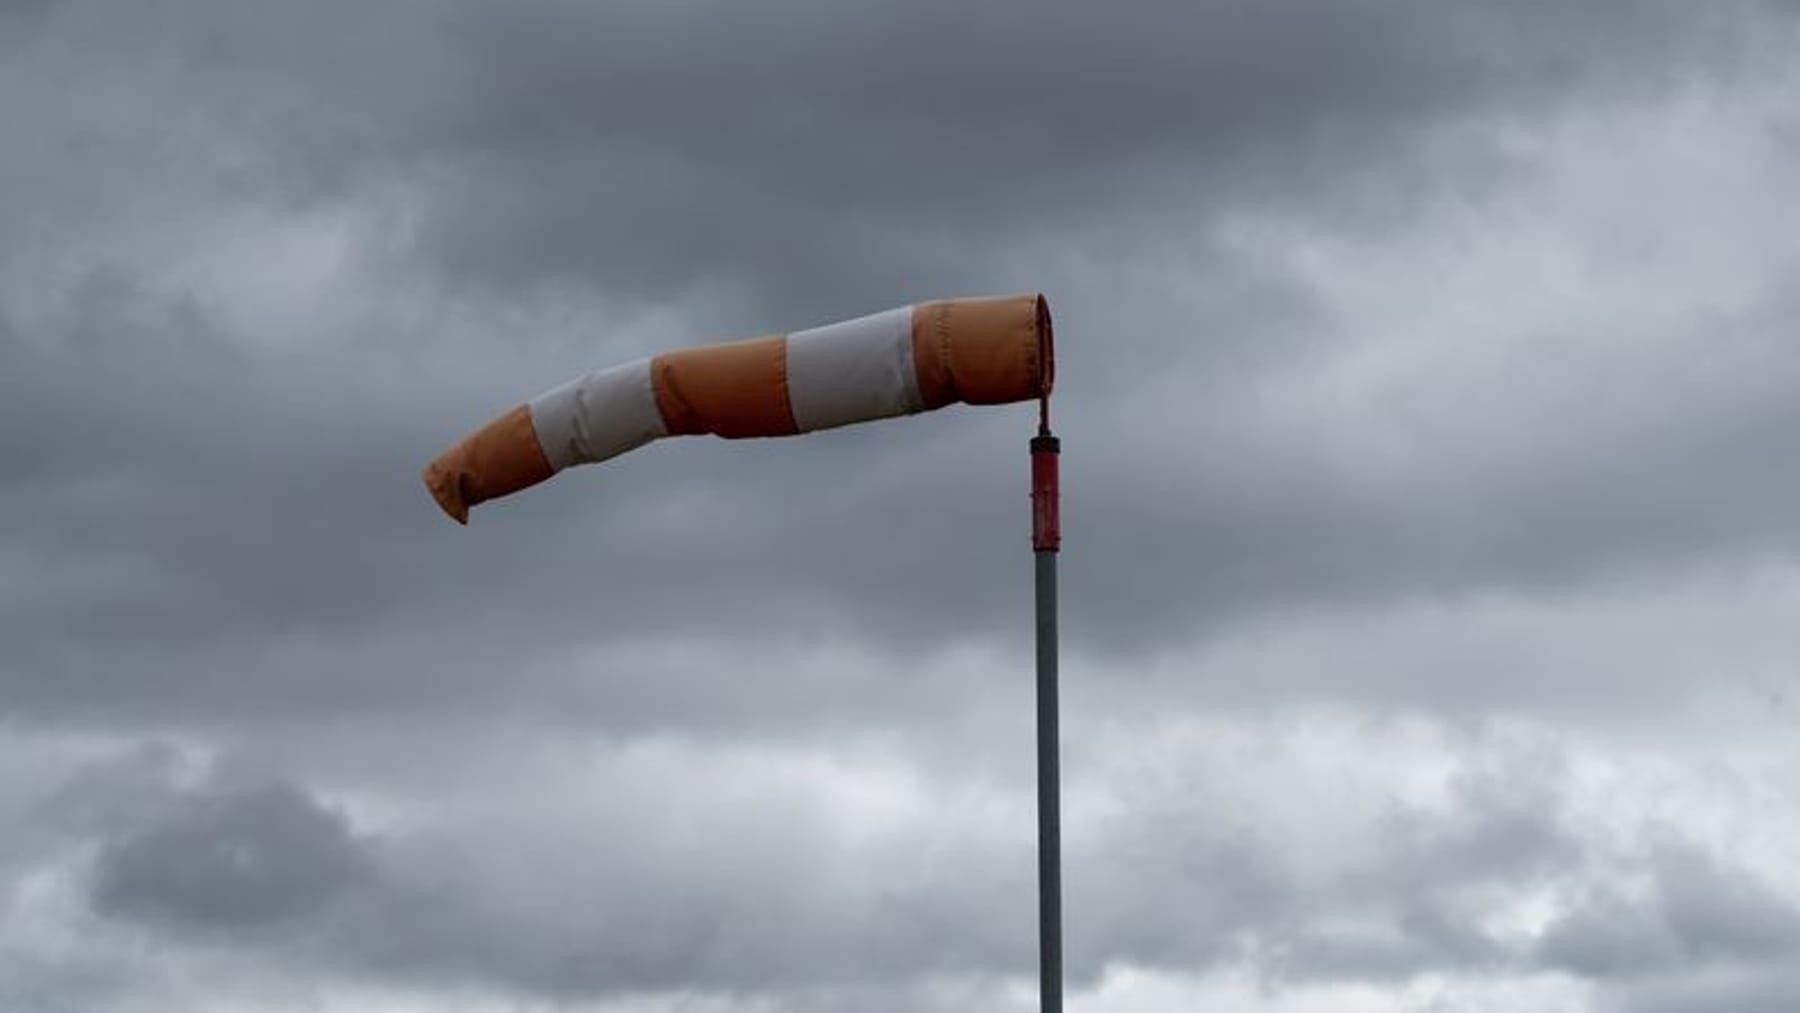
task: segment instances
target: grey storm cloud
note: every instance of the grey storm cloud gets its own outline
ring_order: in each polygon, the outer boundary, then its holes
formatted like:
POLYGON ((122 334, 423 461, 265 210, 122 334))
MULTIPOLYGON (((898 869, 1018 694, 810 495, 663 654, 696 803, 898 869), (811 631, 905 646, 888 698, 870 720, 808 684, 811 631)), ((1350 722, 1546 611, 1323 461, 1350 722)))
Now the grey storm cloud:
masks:
MULTIPOLYGON (((1030 973, 1030 872, 1023 829, 991 836, 997 803, 948 779, 928 786, 933 818, 891 826, 872 837, 838 830, 830 805, 799 786, 791 760, 749 749, 698 764, 666 745, 588 773, 570 771, 553 807, 488 795, 474 809, 447 808, 410 828, 360 829, 314 791, 295 783, 217 773, 183 780, 163 748, 82 770, 52 796, 62 824, 99 845, 85 889, 105 922, 205 944, 286 974, 348 973, 403 984, 476 986, 571 1002, 676 989, 882 1009, 908 995, 916 1008, 957 1008, 926 1001, 936 980, 1030 973), (657 769, 650 783, 616 768, 657 769)), ((1706 983, 1675 977, 1673 990, 1652 987, 1679 968, 1727 970, 1731 994, 1768 994, 1795 946, 1795 899, 1737 862, 1669 829, 1623 853, 1590 825, 1566 758, 1472 739, 1471 761, 1431 806, 1377 804, 1364 833, 1310 843, 1264 821, 1282 806, 1233 803, 1239 780, 1256 774, 1217 763, 1239 746, 1144 754, 1179 791, 1121 781, 1124 805, 1085 827, 1070 853, 1071 985, 1089 988, 1115 963, 1196 973, 1212 967, 1247 966, 1275 986, 1404 981, 1419 974, 1570 973, 1602 983, 1625 1009, 1691 1009, 1674 1001, 1706 983), (1549 889, 1564 912, 1536 942, 1488 927, 1497 899, 1549 889), (1319 845, 1342 853, 1327 876, 1305 871, 1304 850, 1319 845), (1646 880, 1646 900, 1623 902, 1605 884, 1646 880)), ((542 778, 545 768, 500 771, 503 780, 542 778)))
POLYGON ((1249 973, 1273 991, 1534 979, 1590 988, 1570 1004, 1630 1013, 1778 1006, 1797 939, 1778 832, 1721 850, 1700 823, 1781 824, 1792 724, 1772 709, 1792 682, 1799 347, 1793 340, 1796 8, 1779 2, 813 3, 105 3, 0 3, 0 819, 21 829, 0 843, 0 1005, 143 1012, 197 1008, 188 981, 234 981, 281 1009, 296 974, 431 1003, 441 988, 560 1006, 698 996, 722 1009, 1000 1009, 1031 972, 1026 408, 966 409, 783 441, 669 440, 446 523, 419 484, 418 467, 463 430, 570 375, 676 345, 804 327, 930 297, 1041 288, 1056 311, 1065 483, 1064 623, 1070 813, 1069 970, 1096 1009, 1138 1008, 1108 992, 1123 967, 1174 978, 1249 973), (1635 840, 1659 787, 1595 788, 1592 769, 1638 770, 1643 740, 1686 758, 1691 825, 1635 840), (1437 727, 1444 740, 1368 786, 1398 713, 1437 727), (1584 759, 1497 749, 1482 729, 1533 722, 1584 759), (1160 749, 1158 735, 1204 713, 1227 746, 1160 749), (1289 732, 1315 713, 1347 714, 1357 733, 1289 732), (1432 804, 1401 799, 1439 766, 1452 769, 1432 804))
MULTIPOLYGON (((601 995, 683 987, 761 992, 888 983, 901 990, 933 975, 1029 973, 1029 869, 1008 853, 1020 841, 987 839, 957 818, 859 846, 833 832, 826 814, 745 757, 753 800, 689 774, 667 777, 664 794, 646 798, 619 782, 594 785, 588 812, 533 816, 513 811, 491 824, 381 836, 358 833, 334 810, 294 783, 216 781, 166 791, 162 806, 109 829, 92 874, 92 903, 106 916, 381 974, 497 980, 550 996, 601 995)), ((1470 928, 1469 891, 1495 883, 1530 882, 1583 859, 1582 846, 1558 828, 1553 786, 1535 779, 1506 787, 1478 774, 1465 780, 1441 814, 1391 809, 1377 830, 1377 861, 1303 890, 1282 847, 1253 825, 1217 820, 1202 796, 1177 807, 1139 808, 1072 853, 1071 909, 1083 915, 1070 940, 1074 983, 1093 982, 1110 962, 1198 969, 1249 955, 1277 978, 1404 977, 1430 968, 1499 962, 1508 948, 1470 928)), ((80 792, 142 774, 113 766, 81 777, 80 792)))
POLYGON ((1653 849, 1649 865, 1653 875, 1649 889, 1641 898, 1605 891, 1578 906, 1552 926, 1542 942, 1542 955, 1548 963, 1593 976, 1652 976, 1671 965, 1726 963, 1744 959, 1785 962, 1800 948, 1800 909, 1770 885, 1720 863, 1713 855, 1690 848, 1665 846, 1653 849))
MULTIPOLYGON (((934 292, 1016 283, 994 260, 1007 250, 1155 233, 1168 215, 1300 198, 1355 208, 1338 180, 1359 178, 1423 124, 1497 103, 1531 105, 1579 88, 1632 88, 1679 75, 1687 59, 1735 54, 1753 23, 1677 4, 1642 5, 1629 23, 1565 5, 1398 4, 1381 0, 1272 6, 1239 0, 1203 5, 1151 3, 1101 9, 1067 3, 1019 8, 942 3, 835 6, 806 3, 742 9, 721 3, 606 11, 559 3, 385 9, 360 33, 339 33, 332 18, 300 14, 203 30, 187 41, 199 63, 193 85, 231 88, 222 111, 234 123, 251 120, 275 176, 317 201, 394 181, 410 192, 401 255, 433 265, 452 283, 515 290, 559 283, 649 300, 713 283, 742 293, 741 303, 768 313, 848 314, 934 292), (271 89, 314 95, 311 103, 279 102, 271 89), (264 124, 255 117, 277 102, 289 116, 264 124), (295 34, 317 44, 296 62, 295 34)), ((1371 210, 1383 217, 1403 206, 1390 196, 1371 210)))
POLYGON ((1744 1013, 1778 1013, 1791 1005, 1796 983, 1792 971, 1784 969, 1775 973, 1756 973, 1728 972, 1697 981, 1654 981, 1607 998, 1604 1009, 1621 1013, 1699 1013, 1703 1011, 1727 1009, 1744 1013))
MULTIPOLYGON (((355 32, 311 9, 262 17, 163 19, 147 7, 104 20, 80 4, 23 16, 20 74, 47 92, 73 52, 116 55, 115 76, 69 81, 74 117, 15 116, 29 139, 8 176, 42 187, 72 229, 23 204, 9 213, 75 281, 17 289, 5 355, 5 446, 20 564, 50 584, 7 615, 31 636, 16 666, 23 700, 53 707, 144 692, 176 708, 408 697, 363 666, 308 674, 267 657, 271 637, 299 652, 323 633, 389 658, 456 611, 470 637, 427 665, 445 685, 483 686, 496 640, 679 633, 700 610, 714 629, 778 630, 798 615, 903 649, 985 636, 1021 612, 1016 574, 1019 413, 970 413, 774 446, 661 446, 479 514, 476 537, 433 528, 413 478, 419 461, 483 415, 593 365, 723 333, 787 329, 939 292, 1030 286, 1014 251, 1076 249, 1118 221, 1182 240, 1183 265, 1219 285, 1216 316, 1174 316, 1155 304, 1105 314, 1099 289, 1058 289, 1068 447, 1072 638, 1104 649, 1166 644, 1270 603, 1379 597, 1490 583, 1580 579, 1691 546, 1786 544, 1794 488, 1740 434, 1782 431, 1792 414, 1777 382, 1747 401, 1731 381, 1793 375, 1776 319, 1747 321, 1715 391, 1667 443, 1631 418, 1564 457, 1518 462, 1448 433, 1379 484, 1352 470, 1358 433, 1300 432, 1256 404, 1335 324, 1306 316, 1306 293, 1247 270, 1202 238, 1215 213, 1265 205, 1418 213, 1402 197, 1433 164, 1407 152, 1440 121, 1577 94, 1629 94, 1744 49, 1761 22, 1673 4, 1646 8, 1627 25, 1577 8, 1368 4, 1033 11, 916 6, 747 13, 717 6, 602 13, 564 5, 378 9, 355 32), (324 351, 244 349, 218 307, 143 280, 82 205, 123 206, 133 216, 203 216, 213 193, 302 212, 343 208, 368 220, 364 270, 414 286, 437 307, 392 335, 330 332, 324 351), (546 359, 531 323, 466 314, 457 300, 572 287, 638 305, 704 286, 718 272, 747 272, 658 334, 546 359), (1151 424, 1107 408, 1136 376, 1189 363, 1196 344, 1265 348, 1251 374, 1225 352, 1151 424), (514 608, 468 615, 464 573, 514 608), (68 175, 46 153, 72 144, 96 150, 68 175), (159 676, 122 685, 117 669, 142 666, 159 676), (1752 470, 1770 485, 1745 491, 1731 479, 1752 470), (160 157, 142 168, 124 156, 148 146, 160 157), (458 362, 471 342, 493 367, 458 362)), ((1552 404, 1543 438, 1583 423, 1577 404, 1552 404)), ((1681 385, 1679 361, 1643 382, 1681 385)))
POLYGON ((162 919, 224 934, 255 928, 311 913, 359 883, 369 859, 339 817, 290 784, 274 783, 197 794, 102 850, 97 862, 95 899, 100 909, 146 919, 162 919))
MULTIPOLYGON (((103 841, 91 877, 92 903, 104 916, 238 948, 246 955, 407 980, 500 984, 549 998, 625 996, 670 988, 759 995, 816 995, 874 986, 913 995, 937 978, 1030 973, 1030 869, 1009 853, 1025 841, 982 832, 990 804, 945 785, 942 818, 857 841, 836 831, 817 801, 783 783, 782 764, 745 752, 727 782, 667 752, 673 764, 648 796, 629 779, 602 774, 577 808, 547 812, 491 803, 488 813, 380 833, 364 832, 300 784, 214 774, 182 787, 163 777, 162 803, 92 824, 103 841)), ((1566 757, 1474 737, 1472 758, 1430 808, 1388 803, 1326 878, 1305 871, 1295 849, 1254 814, 1232 808, 1230 772, 1199 773, 1210 751, 1162 756, 1186 772, 1180 800, 1123 808, 1070 849, 1071 984, 1086 987, 1117 963, 1190 972, 1243 963, 1274 984, 1400 981, 1425 973, 1566 972, 1629 989, 1676 966, 1780 969, 1800 942, 1800 906, 1751 871, 1668 828, 1625 855, 1586 826, 1566 757), (1564 911, 1541 936, 1528 940, 1488 927, 1496 896, 1549 889, 1564 911), (1645 878, 1651 891, 1629 902, 1603 884, 1645 878)), ((113 764, 83 772, 60 795, 128 801, 116 787, 143 783, 146 768, 113 764)))

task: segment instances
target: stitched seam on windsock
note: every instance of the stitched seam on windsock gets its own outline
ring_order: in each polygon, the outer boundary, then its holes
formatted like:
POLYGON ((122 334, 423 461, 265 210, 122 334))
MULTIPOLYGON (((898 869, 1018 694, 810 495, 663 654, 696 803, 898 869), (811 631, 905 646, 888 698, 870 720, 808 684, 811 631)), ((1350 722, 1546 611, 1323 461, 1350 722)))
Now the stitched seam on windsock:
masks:
POLYGON ((1054 324, 1049 310, 1047 298, 1041 293, 1033 293, 1033 340, 1037 355, 1037 379, 1040 397, 1048 398, 1053 391, 1055 369, 1054 324))
POLYGON ((1037 396, 1041 389, 1041 379, 1037 370, 1038 340, 1036 317, 1035 300, 1032 300, 1030 309, 1022 322, 1021 361, 1025 376, 1033 389, 1029 396, 1037 396))
POLYGON ((797 434, 801 431, 796 419, 789 382, 787 357, 790 336, 783 334, 775 350, 775 381, 779 391, 779 402, 785 410, 786 434, 797 434))
POLYGON ((684 396, 678 385, 678 376, 668 352, 653 357, 651 365, 653 392, 659 413, 663 420, 665 430, 672 435, 688 435, 704 432, 697 413, 684 396))
POLYGON ((939 360, 943 363, 951 403, 964 400, 959 385, 953 355, 951 314, 955 304, 949 300, 936 304, 934 318, 936 329, 939 360))
POLYGON ((907 307, 907 324, 898 342, 900 360, 902 392, 906 407, 905 414, 913 414, 925 410, 926 406, 918 378, 914 344, 911 339, 910 313, 912 308, 907 307))
POLYGON ((936 409, 957 402, 955 383, 944 337, 943 300, 915 304, 912 311, 912 347, 915 383, 918 388, 922 410, 936 409))

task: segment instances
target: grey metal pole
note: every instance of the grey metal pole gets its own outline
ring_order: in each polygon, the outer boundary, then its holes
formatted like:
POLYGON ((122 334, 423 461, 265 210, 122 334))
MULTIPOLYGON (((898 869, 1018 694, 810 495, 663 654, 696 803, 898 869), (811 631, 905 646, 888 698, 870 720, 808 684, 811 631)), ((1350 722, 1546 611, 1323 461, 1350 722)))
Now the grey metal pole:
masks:
POLYGON ((1035 561, 1037 772, 1040 976, 1040 1013, 1062 1013, 1062 976, 1058 658, 1057 559, 1060 546, 1059 497, 1059 440, 1048 430, 1047 417, 1030 444, 1032 463, 1033 541, 1035 561))

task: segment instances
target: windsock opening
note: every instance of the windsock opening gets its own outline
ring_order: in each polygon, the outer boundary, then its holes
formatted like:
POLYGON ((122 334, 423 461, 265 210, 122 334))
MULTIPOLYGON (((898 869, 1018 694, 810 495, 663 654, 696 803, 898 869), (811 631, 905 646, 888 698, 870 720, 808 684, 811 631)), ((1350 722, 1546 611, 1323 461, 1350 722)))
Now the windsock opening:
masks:
POLYGON ((1055 372, 1053 326, 1051 315, 1047 300, 1042 294, 1037 294, 1035 302, 1035 311, 1037 334, 1039 349, 1039 397, 1048 398, 1052 392, 1055 372))
POLYGON ((959 402, 982 406, 1048 398, 1054 381, 1053 329, 1047 300, 1039 293, 928 302, 796 333, 682 349, 585 375, 511 409, 451 445, 424 469, 423 481, 442 510, 465 525, 470 506, 538 484, 568 466, 606 460, 662 436, 709 433, 729 438, 788 435, 930 410, 959 402))
POLYGON ((980 405, 1008 403, 1047 396, 1053 373, 1053 346, 1047 301, 1039 294, 1021 296, 943 300, 915 305, 912 316, 912 352, 924 410, 959 402, 980 405))

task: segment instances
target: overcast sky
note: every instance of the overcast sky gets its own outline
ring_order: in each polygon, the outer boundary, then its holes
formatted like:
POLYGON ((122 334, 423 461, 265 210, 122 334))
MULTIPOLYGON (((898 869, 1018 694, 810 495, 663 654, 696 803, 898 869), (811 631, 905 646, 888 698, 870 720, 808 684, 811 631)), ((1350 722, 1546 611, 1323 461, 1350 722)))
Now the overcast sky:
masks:
POLYGON ((668 440, 447 522, 418 481, 423 462, 476 422, 579 373, 684 344, 802 328, 933 297, 1043 290, 1058 322, 1057 426, 1064 438, 1064 799, 1069 1009, 1086 1013, 1696 1013, 1791 1010, 1800 964, 1800 6, 1773 0, 1166 2, 318 2, 0 2, 0 1010, 51 1013, 498 1011, 901 1013, 1036 1009, 1027 405, 965 409, 781 441, 668 440))

